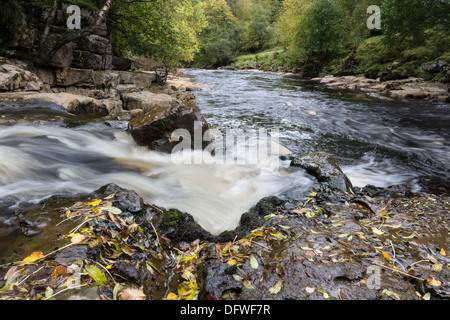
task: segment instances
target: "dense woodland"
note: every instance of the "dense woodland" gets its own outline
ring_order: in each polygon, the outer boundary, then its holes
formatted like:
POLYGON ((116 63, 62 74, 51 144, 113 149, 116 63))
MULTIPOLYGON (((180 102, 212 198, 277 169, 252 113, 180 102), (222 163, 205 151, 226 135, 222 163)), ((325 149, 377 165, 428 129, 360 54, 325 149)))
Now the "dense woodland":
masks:
MULTIPOLYGON (((58 40, 47 36, 53 16, 46 14, 47 19, 34 49, 34 57, 29 59, 45 65, 56 50, 66 43, 90 33, 102 22, 106 20, 116 55, 128 55, 153 56, 172 70, 182 65, 206 68, 229 66, 236 68, 258 68, 264 70, 300 71, 309 76, 325 73, 344 75, 355 74, 371 77, 399 78, 411 76, 418 76, 430 80, 448 80, 447 69, 429 67, 434 63, 450 65, 450 0, 222 0, 150 0, 146 1, 116 0, 64 0, 70 3, 99 12, 99 19, 81 30, 65 32, 58 40), (381 7, 381 29, 370 30, 366 24, 371 14, 366 11, 371 4, 381 7)), ((26 12, 39 8, 46 13, 64 1, 57 0, 40 0, 28 1, 10 0, 18 9, 26 12)), ((16 26, 2 23, 1 33, 4 38, 16 26)))

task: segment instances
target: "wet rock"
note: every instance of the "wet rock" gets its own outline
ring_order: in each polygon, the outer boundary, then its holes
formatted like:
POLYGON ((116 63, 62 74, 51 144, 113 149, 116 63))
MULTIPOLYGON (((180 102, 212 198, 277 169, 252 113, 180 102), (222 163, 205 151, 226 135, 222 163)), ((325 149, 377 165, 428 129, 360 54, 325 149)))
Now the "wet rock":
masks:
POLYGON ((72 114, 94 118, 99 117, 103 117, 109 114, 108 107, 100 101, 96 99, 84 96, 76 95, 68 93, 44 93, 18 92, 16 93, 5 93, 4 96, 10 98, 15 98, 26 101, 38 100, 53 103, 62 107, 72 114))
POLYGON ((323 152, 313 152, 311 153, 302 153, 290 156, 292 160, 291 167, 299 167, 304 169, 309 174, 316 178, 321 185, 332 190, 339 190, 345 192, 353 192, 353 187, 347 176, 343 173, 333 155, 323 152))
POLYGON ((56 261, 59 263, 66 264, 70 264, 76 261, 81 261, 87 258, 88 252, 88 246, 86 245, 77 245, 75 246, 71 246, 62 250, 58 252, 55 258, 55 262, 56 261))
POLYGON ((147 273, 143 272, 136 268, 134 264, 130 262, 124 261, 120 261, 114 264, 114 272, 131 281, 139 285, 148 278, 147 273))
POLYGON ((141 212, 144 208, 144 202, 142 198, 134 191, 122 188, 115 184, 111 183, 102 187, 95 192, 95 194, 101 197, 106 197, 114 194, 113 199, 112 197, 113 206, 118 208, 124 212, 128 212, 133 213, 141 212))
MULTIPOLYGON (((190 100, 185 103, 178 101, 168 102, 150 107, 135 116, 129 123, 128 128, 131 135, 138 144, 147 146, 155 150, 170 153, 174 147, 181 142, 177 141, 172 141, 171 137, 173 132, 178 129, 185 129, 189 136, 179 138, 185 143, 192 148, 197 148, 194 143, 194 137, 198 137, 202 143, 201 148, 206 146, 202 139, 204 134, 208 130, 208 126, 201 112, 199 107, 195 101, 190 100)), ((147 103, 144 103, 144 107, 147 107, 147 103)))
POLYGON ((209 232, 205 230, 195 222, 194 218, 190 214, 183 212, 181 212, 175 209, 171 209, 163 212, 160 219, 155 227, 159 230, 167 237, 172 241, 176 243, 183 241, 193 241, 199 239, 206 241, 211 241, 214 237, 209 232))
MULTIPOLYGON (((79 289, 73 289, 60 294, 55 295, 55 299, 58 300, 102 300, 101 295, 100 297, 99 289, 96 287, 83 287, 79 289)), ((58 294, 58 291, 54 292, 58 294)))

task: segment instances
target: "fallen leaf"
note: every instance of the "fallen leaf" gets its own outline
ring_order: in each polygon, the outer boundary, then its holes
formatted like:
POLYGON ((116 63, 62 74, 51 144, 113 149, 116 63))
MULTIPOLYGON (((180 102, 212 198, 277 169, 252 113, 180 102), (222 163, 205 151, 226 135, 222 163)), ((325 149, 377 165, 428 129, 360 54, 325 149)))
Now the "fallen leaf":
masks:
POLYGON ((305 291, 311 294, 317 289, 313 287, 305 287, 305 291))
POLYGON ((377 235, 382 235, 385 233, 377 228, 373 227, 371 228, 374 234, 375 233, 377 235))
POLYGON ((116 215, 118 215, 122 213, 122 210, 118 208, 114 207, 112 207, 108 209, 108 211, 116 215))
POLYGON ((392 298, 396 300, 400 300, 400 297, 394 292, 387 289, 384 289, 382 292, 382 294, 386 294, 385 295, 392 298))
POLYGON ((254 255, 251 255, 250 258, 250 265, 253 269, 257 269, 259 266, 258 262, 254 255))
POLYGON ((237 264, 237 260, 236 259, 232 259, 228 261, 227 264, 231 266, 236 265, 237 264))
MULTIPOLYGON (((146 300, 146 296, 142 290, 140 289, 132 288, 128 288, 123 290, 118 295, 120 300, 146 300)), ((170 293, 168 296, 169 297, 170 293)))
POLYGON ((388 254, 384 251, 381 251, 384 258, 388 261, 392 261, 392 260, 388 254))
POLYGON ((444 249, 443 248, 440 250, 440 254, 443 256, 446 256, 446 253, 444 249))
POLYGON ((52 288, 48 286, 46 289, 45 294, 45 298, 47 298, 47 299, 51 297, 53 294, 53 290, 52 288))
POLYGON ((432 271, 437 272, 441 272, 443 267, 443 264, 437 263, 435 263, 432 267, 432 271))
POLYGON ((89 265, 85 267, 86 272, 92 277, 96 283, 102 285, 106 284, 107 281, 106 276, 98 267, 91 265, 89 265))
POLYGON ((69 274, 67 270, 67 267, 62 265, 58 265, 54 270, 51 275, 52 277, 63 276, 68 276, 69 274))
POLYGON ((429 292, 427 293, 424 295, 423 295, 422 299, 425 300, 430 300, 431 296, 431 295, 429 292))
POLYGON ((97 206, 103 201, 100 199, 96 200, 93 200, 95 201, 89 202, 86 204, 89 206, 97 206))
POLYGON ((317 291, 323 294, 323 295, 325 299, 329 298, 329 295, 325 289, 318 289, 317 291))
POLYGON ((243 280, 243 277, 239 276, 240 275, 233 274, 233 278, 237 281, 239 282, 243 280))
POLYGON ((3 280, 8 280, 12 274, 16 273, 15 272, 18 268, 18 266, 14 266, 10 268, 5 275, 3 280))
POLYGON ((83 242, 87 237, 85 235, 79 234, 77 235, 76 235, 71 238, 71 242, 75 244, 83 242))
POLYGON ((305 253, 305 255, 306 255, 310 257, 314 257, 316 255, 315 252, 311 250, 307 250, 305 253))
POLYGON ((249 280, 244 280, 243 283, 244 287, 246 287, 248 289, 255 289, 249 280))
POLYGON ((427 283, 431 286, 441 286, 442 283, 438 280, 437 280, 434 278, 430 279, 429 277, 427 280, 427 283))
POLYGON ((178 296, 177 295, 173 293, 169 293, 166 298, 165 300, 178 300, 178 296))
POLYGON ((280 291, 282 287, 282 284, 283 280, 279 280, 273 287, 269 288, 269 292, 272 294, 278 294, 280 291))
POLYGON ((40 252, 34 252, 24 259, 23 260, 22 262, 26 263, 30 263, 35 261, 43 257, 43 253, 39 251, 40 252))

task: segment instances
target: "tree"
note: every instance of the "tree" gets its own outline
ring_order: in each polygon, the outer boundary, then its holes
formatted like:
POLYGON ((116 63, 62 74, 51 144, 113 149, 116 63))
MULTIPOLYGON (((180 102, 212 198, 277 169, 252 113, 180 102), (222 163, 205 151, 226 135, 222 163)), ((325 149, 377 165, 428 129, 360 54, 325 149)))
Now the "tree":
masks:
POLYGON ((295 26, 303 15, 305 11, 313 2, 313 0, 285 0, 282 5, 279 16, 276 22, 275 29, 279 37, 281 42, 285 43, 288 47, 290 43, 291 44, 296 36, 296 30, 295 26))
POLYGON ((271 18, 271 10, 260 3, 253 3, 249 2, 249 12, 243 20, 242 18, 243 23, 242 46, 242 50, 247 51, 255 52, 263 48, 272 36, 273 31, 270 20, 271 18))
POLYGON ((340 26, 342 19, 342 14, 330 0, 317 0, 305 10, 299 21, 294 25, 294 38, 291 44, 288 48, 288 52, 299 62, 312 66, 315 71, 331 59, 339 50, 342 36, 340 26))
POLYGON ((388 42, 391 46, 400 44, 411 39, 414 45, 420 45, 424 43, 425 38, 424 33, 427 28, 444 28, 448 33, 450 24, 450 8, 448 0, 385 0, 382 5, 382 18, 383 30, 387 37, 388 42))
POLYGON ((144 56, 152 56, 157 60, 162 61, 168 70, 176 69, 183 62, 189 62, 193 60, 195 53, 199 50, 198 35, 207 23, 205 18, 200 0, 167 0, 133 1, 118 0, 111 13, 108 22, 113 38, 114 46, 118 52, 123 54, 129 52, 144 56))
POLYGON ((203 0, 203 8, 207 23, 206 27, 204 28, 199 37, 200 46, 194 62, 196 64, 205 67, 216 67, 224 65, 230 62, 232 58, 236 54, 238 46, 238 39, 239 27, 238 22, 226 0, 203 0))

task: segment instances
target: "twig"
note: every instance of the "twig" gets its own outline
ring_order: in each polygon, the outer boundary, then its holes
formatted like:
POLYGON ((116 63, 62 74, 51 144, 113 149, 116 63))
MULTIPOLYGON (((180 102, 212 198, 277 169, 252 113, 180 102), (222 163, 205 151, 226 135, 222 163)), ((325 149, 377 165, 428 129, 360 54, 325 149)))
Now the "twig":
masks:
POLYGON ((29 275, 27 276, 17 284, 19 286, 26 280, 33 275, 39 271, 43 268, 46 267, 44 266, 46 265, 42 266, 38 269, 29 275))
POLYGON ((389 267, 382 264, 376 263, 378 262, 373 262, 374 264, 379 266, 385 268, 389 269, 395 272, 397 272, 406 276, 414 278, 418 280, 425 281, 425 279, 411 275, 405 272, 401 271, 400 270, 389 267))

